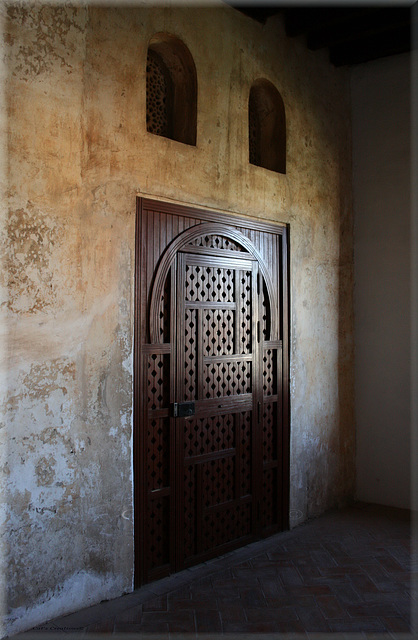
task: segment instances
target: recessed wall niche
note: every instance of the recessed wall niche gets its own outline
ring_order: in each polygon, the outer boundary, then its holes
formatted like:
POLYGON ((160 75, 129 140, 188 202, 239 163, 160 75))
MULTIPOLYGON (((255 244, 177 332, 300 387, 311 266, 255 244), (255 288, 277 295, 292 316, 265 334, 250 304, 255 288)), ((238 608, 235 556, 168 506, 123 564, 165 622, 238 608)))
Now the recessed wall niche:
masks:
POLYGON ((197 81, 196 70, 193 58, 189 50, 183 42, 174 36, 164 33, 158 33, 153 36, 149 42, 147 60, 146 105, 146 119, 148 132, 187 144, 196 145, 197 101, 197 81))
POLYGON ((249 163, 284 174, 286 173, 286 120, 283 100, 279 92, 271 82, 265 79, 258 79, 253 84, 250 91, 248 107, 249 137, 249 163))

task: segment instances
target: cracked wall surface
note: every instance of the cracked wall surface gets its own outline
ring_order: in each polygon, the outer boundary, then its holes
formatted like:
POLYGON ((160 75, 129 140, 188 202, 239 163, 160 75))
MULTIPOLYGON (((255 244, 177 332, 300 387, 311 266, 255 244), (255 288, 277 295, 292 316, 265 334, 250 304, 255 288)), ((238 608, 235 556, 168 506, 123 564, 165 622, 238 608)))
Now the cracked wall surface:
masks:
POLYGON ((352 228, 349 93, 347 70, 332 68, 324 54, 309 52, 300 39, 288 39, 278 16, 262 26, 225 5, 201 8, 65 6, 13 4, 3 8, 4 27, 5 97, 7 108, 7 209, 3 229, 3 276, 7 294, 2 296, 4 393, 2 429, 9 444, 0 464, 7 489, 3 507, 3 539, 8 547, 8 632, 15 632, 71 610, 132 590, 133 573, 132 383, 135 199, 140 194, 290 224, 291 418, 290 502, 292 526, 347 499, 353 494, 354 452, 352 322, 352 228), (177 35, 187 45, 195 61, 198 81, 197 145, 186 145, 146 132, 146 64, 148 40, 158 31, 177 35), (249 164, 247 107, 250 86, 260 76, 273 82, 284 99, 287 123, 287 174, 283 175, 249 164))

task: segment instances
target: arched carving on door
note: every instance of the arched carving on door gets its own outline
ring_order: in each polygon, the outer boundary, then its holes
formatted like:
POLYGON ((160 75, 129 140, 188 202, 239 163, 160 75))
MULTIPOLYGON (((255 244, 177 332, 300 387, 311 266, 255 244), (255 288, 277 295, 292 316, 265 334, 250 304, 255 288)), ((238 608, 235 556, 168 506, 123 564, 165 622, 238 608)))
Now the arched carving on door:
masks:
POLYGON ((215 223, 202 223, 188 229, 179 234, 170 244, 163 255, 157 269, 151 295, 149 323, 151 343, 157 344, 164 342, 160 331, 159 318, 160 305, 167 277, 176 255, 180 251, 200 237, 211 236, 222 236, 237 243, 258 262, 266 290, 270 309, 270 334, 272 339, 278 339, 278 312, 276 294, 267 268, 259 252, 250 240, 237 230, 226 225, 215 223))

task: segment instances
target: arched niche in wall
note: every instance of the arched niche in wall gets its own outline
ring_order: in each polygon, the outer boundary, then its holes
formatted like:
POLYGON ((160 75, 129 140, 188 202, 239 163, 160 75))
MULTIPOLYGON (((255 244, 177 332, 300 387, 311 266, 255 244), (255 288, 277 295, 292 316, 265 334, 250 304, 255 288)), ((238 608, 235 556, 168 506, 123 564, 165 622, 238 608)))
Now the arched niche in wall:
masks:
POLYGON ((258 79, 253 84, 250 91, 248 107, 249 133, 249 163, 284 174, 286 173, 286 120, 283 100, 279 92, 271 82, 265 79, 258 79))
POLYGON ((153 36, 149 42, 147 60, 146 105, 147 132, 169 138, 190 145, 196 145, 197 101, 197 81, 196 70, 193 58, 189 50, 183 42, 174 36, 164 33, 158 33, 153 36))

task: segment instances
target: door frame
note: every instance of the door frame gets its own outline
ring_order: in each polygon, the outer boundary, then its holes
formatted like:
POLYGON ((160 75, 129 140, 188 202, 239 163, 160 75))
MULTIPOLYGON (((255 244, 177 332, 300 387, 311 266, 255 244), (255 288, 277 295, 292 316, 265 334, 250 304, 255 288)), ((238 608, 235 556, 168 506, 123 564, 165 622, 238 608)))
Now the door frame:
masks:
MULTIPOLYGON (((144 294, 141 276, 141 267, 147 247, 146 239, 140 236, 140 220, 147 210, 177 216, 185 216, 196 220, 196 224, 208 222, 243 228, 282 236, 281 275, 280 305, 282 309, 282 334, 283 338, 282 383, 283 402, 282 407, 282 435, 281 478, 282 482, 281 511, 282 530, 289 529, 290 441, 290 326, 289 320, 290 302, 289 269, 289 225, 270 222, 263 222, 257 219, 186 205, 172 203, 138 196, 136 202, 135 242, 134 360, 133 383, 133 437, 134 523, 134 586, 136 588, 145 583, 144 566, 145 540, 142 516, 146 502, 146 481, 142 455, 145 446, 143 430, 140 426, 145 417, 141 413, 141 396, 146 391, 142 374, 142 356, 140 346, 144 336, 145 319, 141 313, 141 306, 144 294)), ((153 580, 166 574, 156 575, 153 580)))

